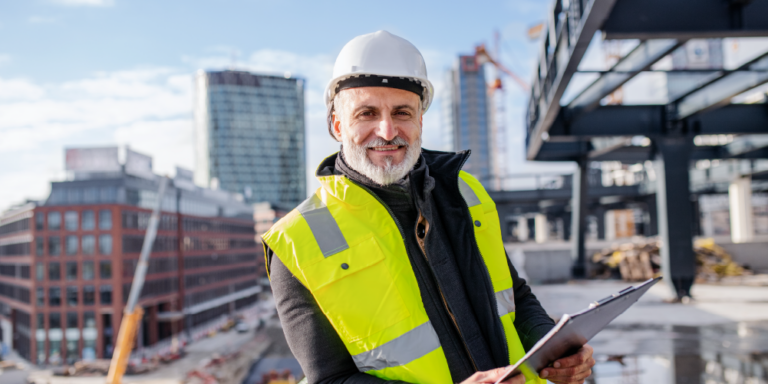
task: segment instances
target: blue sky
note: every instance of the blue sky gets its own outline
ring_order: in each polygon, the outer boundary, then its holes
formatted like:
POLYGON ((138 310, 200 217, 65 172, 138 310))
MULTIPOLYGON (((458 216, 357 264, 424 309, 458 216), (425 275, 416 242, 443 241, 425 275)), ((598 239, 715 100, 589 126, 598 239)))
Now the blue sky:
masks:
MULTIPOLYGON (((526 38, 526 28, 546 18, 549 1, 540 0, 435 2, 392 1, 367 4, 349 1, 328 2, 221 0, 216 1, 74 0, 3 1, 0 17, 0 126, 0 210, 28 198, 45 198, 51 180, 63 179, 63 148, 75 146, 129 145, 134 149, 152 156, 156 172, 172 174, 173 166, 193 167, 192 102, 192 74, 199 69, 238 68, 282 74, 286 71, 306 79, 308 169, 313 169, 319 160, 338 149, 325 130, 322 91, 330 76, 335 56, 346 42, 357 35, 384 29, 412 41, 424 54, 430 75, 439 91, 444 73, 459 53, 470 53, 476 44, 491 41, 495 29, 502 34, 502 62, 528 80, 540 46, 526 38)), ((522 119, 526 96, 509 81, 509 159, 515 172, 542 169, 542 165, 524 164, 522 119)), ((439 100, 425 116, 425 147, 439 146, 439 100)))

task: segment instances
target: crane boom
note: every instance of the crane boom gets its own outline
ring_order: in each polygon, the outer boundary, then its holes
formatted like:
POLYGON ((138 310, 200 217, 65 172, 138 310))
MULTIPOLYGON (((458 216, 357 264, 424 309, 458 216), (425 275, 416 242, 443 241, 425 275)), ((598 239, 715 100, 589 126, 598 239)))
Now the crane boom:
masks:
POLYGON ((162 177, 160 184, 157 198, 147 228, 139 260, 135 272, 118 335, 115 348, 107 377, 107 384, 120 384, 126 369, 129 356, 132 350, 137 329, 144 312, 141 306, 136 306, 143 286, 148 265, 148 259, 156 236, 162 202, 164 194, 168 181, 168 177, 162 177))
POLYGON ((526 92, 530 89, 528 84, 524 81, 516 74, 507 68, 501 63, 493 58, 487 51, 484 44, 480 44, 475 48, 477 56, 485 58, 488 62, 492 64, 497 68, 509 76, 526 92))

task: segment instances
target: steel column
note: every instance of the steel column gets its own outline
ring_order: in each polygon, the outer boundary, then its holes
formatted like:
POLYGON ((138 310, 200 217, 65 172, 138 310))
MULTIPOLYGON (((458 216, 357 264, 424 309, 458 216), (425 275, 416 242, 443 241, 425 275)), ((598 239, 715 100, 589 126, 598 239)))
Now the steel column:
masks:
POLYGON ((690 290, 694 280, 696 271, 696 265, 693 247, 692 205, 690 200, 689 171, 690 156, 693 144, 691 137, 666 137, 657 139, 655 143, 659 151, 657 159, 657 178, 658 188, 656 196, 657 202, 659 236, 661 240, 662 274, 679 299, 690 295, 690 290))
POLYGON ((606 209, 602 207, 599 207, 594 210, 594 216, 596 217, 597 229, 597 239, 601 240, 605 240, 605 223, 606 209))
POLYGON ((585 278, 587 269, 585 243, 587 198, 588 184, 587 178, 589 161, 585 158, 580 158, 577 162, 578 168, 574 171, 573 180, 571 228, 572 253, 571 253, 573 262, 572 271, 573 278, 585 278))

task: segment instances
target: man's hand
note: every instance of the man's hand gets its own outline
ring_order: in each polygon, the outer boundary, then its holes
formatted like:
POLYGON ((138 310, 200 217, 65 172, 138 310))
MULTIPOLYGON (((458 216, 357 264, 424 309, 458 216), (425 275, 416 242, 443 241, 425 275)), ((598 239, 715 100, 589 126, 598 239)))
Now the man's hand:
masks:
POLYGON ((584 345, 579 351, 572 355, 555 361, 551 367, 544 368, 540 372, 540 377, 557 384, 582 384, 586 378, 592 374, 591 369, 594 365, 596 361, 592 358, 593 348, 588 345, 584 345))
MULTIPOLYGON (((460 384, 493 384, 504 375, 508 367, 503 367, 496 369, 475 373, 460 384)), ((507 380, 502 382, 502 384, 525 384, 525 378, 521 373, 507 380)))

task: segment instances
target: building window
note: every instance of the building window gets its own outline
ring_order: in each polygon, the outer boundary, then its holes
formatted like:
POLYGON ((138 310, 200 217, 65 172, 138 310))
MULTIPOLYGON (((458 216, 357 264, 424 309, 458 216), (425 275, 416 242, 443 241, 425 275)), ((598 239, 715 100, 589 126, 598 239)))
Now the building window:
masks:
POLYGON ((82 279, 87 281, 88 280, 93 280, 94 278, 94 265, 93 261, 84 261, 82 265, 82 279))
POLYGON ((60 306, 61 304, 61 288, 59 287, 49 287, 49 306, 60 306))
POLYGON ((100 304, 105 305, 111 305, 112 303, 112 286, 110 285, 104 285, 100 286, 100 304))
MULTIPOLYGON (((57 364, 61 363, 61 340, 49 340, 49 358, 48 362, 52 364, 57 364)), ((61 330, 61 313, 49 313, 49 332, 52 330, 61 330)))
POLYGON ((78 287, 74 286, 69 286, 66 293, 67 297, 66 298, 68 306, 73 306, 73 307, 78 305, 78 287))
POLYGON ((36 302, 37 306, 41 307, 45 305, 44 288, 42 287, 37 287, 36 290, 36 302))
MULTIPOLYGON (((45 346, 45 340, 41 339, 37 339, 37 364, 44 364, 46 359, 45 346)), ((39 330, 45 330, 45 315, 41 313, 37 313, 37 319, 36 328, 39 330)))
POLYGON ((94 305, 95 303, 95 287, 92 285, 87 285, 83 287, 83 304, 86 305, 94 305))
POLYGON ((82 221, 81 226, 82 230, 91 230, 95 229, 95 216, 94 211, 90 210, 86 210, 82 212, 82 221))
POLYGON ((44 223, 45 217, 43 212, 37 212, 35 215, 35 229, 39 231, 44 230, 44 223))
POLYGON ((101 261, 100 264, 100 278, 103 279, 111 279, 112 275, 111 261, 101 261))
POLYGON ((75 280, 77 280, 77 262, 67 262, 66 265, 66 279, 70 281, 75 280))
POLYGON ((61 251, 61 238, 59 237, 50 237, 48 243, 49 247, 48 254, 51 256, 56 256, 60 255, 61 251))
POLYGON ((35 251, 37 256, 43 256, 44 254, 44 239, 41 237, 36 237, 35 241, 36 247, 36 251, 35 251))
POLYGON ((96 326, 94 312, 89 311, 85 311, 83 315, 83 328, 96 328, 96 326))
POLYGON ((98 188, 85 188, 83 192, 83 199, 84 203, 89 204, 98 202, 99 192, 98 188))
POLYGON ((100 210, 99 213, 99 229, 102 230, 111 230, 112 228, 112 214, 111 210, 100 210))
POLYGON ((43 281, 44 279, 45 273, 44 264, 41 262, 37 262, 36 265, 36 271, 35 269, 36 275, 36 280, 39 281, 43 281))
POLYGON ((78 246, 78 237, 76 236, 71 236, 71 235, 65 237, 66 253, 68 255, 75 255, 77 254, 78 246))
POLYGON ((67 211, 64 215, 65 225, 65 229, 69 231, 76 231, 78 228, 78 212, 74 211, 67 211))
POLYGON ((87 311, 83 313, 83 329, 91 332, 84 332, 84 344, 82 352, 82 359, 87 361, 96 359, 96 337, 94 337, 96 334, 96 328, 95 317, 94 312, 87 311))
POLYGON ((59 262, 50 262, 48 266, 49 280, 56 281, 57 281, 61 279, 61 275, 60 266, 59 262))
POLYGON ((111 255, 112 251, 112 236, 107 234, 105 235, 100 235, 99 238, 99 253, 102 255, 111 255))
POLYGON ((79 329, 79 325, 78 316, 77 312, 69 312, 67 313, 66 322, 66 328, 71 329, 79 329))
POLYGON ((61 216, 60 212, 57 212, 53 211, 48 213, 48 229, 51 230, 60 230, 61 228, 61 216))
MULTIPOLYGON (((67 364, 74 364, 79 358, 79 354, 78 349, 79 339, 67 339, 66 344, 67 353, 66 356, 67 364)), ((66 316, 66 328, 68 329, 79 330, 78 312, 68 312, 66 316)))
POLYGON ((85 235, 82 237, 81 244, 82 249, 81 252, 85 255, 93 255, 95 252, 95 236, 93 235, 85 235))

